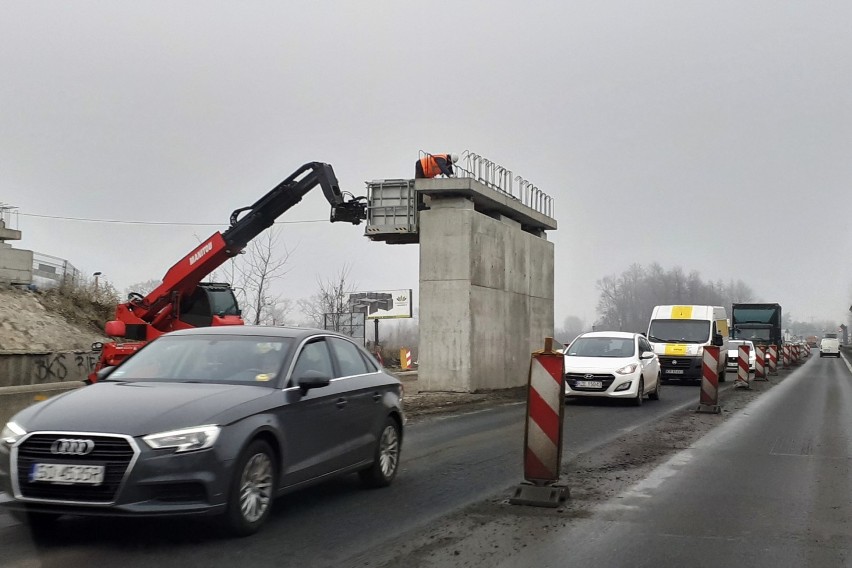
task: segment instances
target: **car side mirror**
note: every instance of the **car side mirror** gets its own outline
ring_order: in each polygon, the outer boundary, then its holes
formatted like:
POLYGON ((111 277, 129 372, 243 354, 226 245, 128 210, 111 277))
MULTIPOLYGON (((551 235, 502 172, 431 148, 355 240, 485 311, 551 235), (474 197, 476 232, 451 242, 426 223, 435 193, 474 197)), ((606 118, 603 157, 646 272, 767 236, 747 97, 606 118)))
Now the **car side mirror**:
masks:
POLYGON ((296 383, 300 388, 303 395, 309 390, 315 388, 320 388, 328 386, 330 383, 331 378, 323 373, 315 370, 309 370, 297 379, 296 383))
POLYGON ((718 346, 720 347, 724 345, 724 339, 722 335, 723 334, 718 334, 718 333, 714 335, 712 343, 714 346, 718 346))
POLYGON ((644 360, 645 359, 650 359, 654 358, 655 355, 653 351, 646 351, 641 354, 640 358, 644 360))

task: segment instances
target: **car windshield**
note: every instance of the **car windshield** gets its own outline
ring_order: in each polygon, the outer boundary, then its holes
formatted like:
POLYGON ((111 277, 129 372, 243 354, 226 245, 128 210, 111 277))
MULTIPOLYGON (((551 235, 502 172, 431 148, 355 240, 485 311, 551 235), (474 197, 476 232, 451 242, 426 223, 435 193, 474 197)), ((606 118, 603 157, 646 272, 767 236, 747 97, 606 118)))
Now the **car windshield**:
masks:
POLYGON ((649 334, 648 339, 653 342, 701 343, 708 341, 710 332, 710 322, 705 320, 652 320, 649 330, 649 334))
POLYGON ((273 381, 280 371, 293 341, 289 338, 260 336, 224 335, 164 336, 152 342, 124 363, 109 376, 107 380, 126 381, 146 381, 251 384, 273 386, 273 381))
POLYGON ((575 340, 568 349, 567 356, 588 357, 601 357, 620 358, 633 356, 635 352, 634 340, 630 338, 600 337, 580 337, 575 340))

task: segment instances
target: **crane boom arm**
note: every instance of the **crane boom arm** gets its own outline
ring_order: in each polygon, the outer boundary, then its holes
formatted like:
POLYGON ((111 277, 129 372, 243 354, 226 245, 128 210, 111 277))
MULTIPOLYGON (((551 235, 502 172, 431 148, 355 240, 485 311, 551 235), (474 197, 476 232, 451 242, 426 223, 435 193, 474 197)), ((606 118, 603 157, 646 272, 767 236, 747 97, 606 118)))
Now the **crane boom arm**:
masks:
POLYGON ((303 165, 252 205, 236 209, 231 215, 229 228, 222 232, 216 232, 167 271, 160 286, 144 297, 136 296, 123 305, 137 318, 160 327, 170 316, 163 310, 171 310, 174 303, 190 294, 201 281, 229 259, 241 252, 248 243, 273 224, 278 217, 301 201, 306 194, 318 185, 331 206, 330 222, 344 221, 357 225, 366 217, 366 204, 359 198, 345 199, 331 165, 320 162, 310 162, 303 165))

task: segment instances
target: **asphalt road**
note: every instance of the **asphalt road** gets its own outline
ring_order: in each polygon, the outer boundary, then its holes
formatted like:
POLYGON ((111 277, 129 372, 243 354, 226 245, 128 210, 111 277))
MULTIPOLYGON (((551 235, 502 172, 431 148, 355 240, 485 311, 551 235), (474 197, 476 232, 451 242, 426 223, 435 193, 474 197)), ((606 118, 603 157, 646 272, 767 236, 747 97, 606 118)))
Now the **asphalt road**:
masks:
MULTIPOLYGON (((179 567, 196 566, 348 566, 350 560, 397 538, 429 528, 446 515, 485 498, 504 492, 522 480, 522 461, 524 405, 514 404, 466 414, 431 418, 407 425, 401 474, 389 489, 362 490, 355 475, 283 497, 277 502, 272 518, 261 533, 241 540, 224 537, 213 522, 193 520, 155 520, 62 518, 53 534, 36 538, 26 528, 0 512, 0 567, 135 566, 179 567)), ((648 401, 638 408, 619 403, 578 401, 567 404, 563 459, 596 447, 683 407, 697 404, 698 388, 694 386, 665 385, 661 401, 648 401)))
POLYGON ((688 449, 680 452, 628 491, 598 507, 592 517, 534 540, 520 553, 488 566, 619 566, 664 568, 685 566, 732 567, 829 567, 852 566, 852 372, 843 360, 813 357, 807 364, 761 398, 688 449))

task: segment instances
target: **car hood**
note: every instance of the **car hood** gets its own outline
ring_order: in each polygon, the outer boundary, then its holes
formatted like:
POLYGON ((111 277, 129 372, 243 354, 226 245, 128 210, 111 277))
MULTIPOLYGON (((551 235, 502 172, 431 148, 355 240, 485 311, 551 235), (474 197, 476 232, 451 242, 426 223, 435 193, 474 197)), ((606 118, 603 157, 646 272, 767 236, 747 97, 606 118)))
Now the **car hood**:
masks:
POLYGON ((138 436, 180 428, 215 423, 218 416, 237 406, 273 394, 274 389, 256 386, 183 383, 140 382, 102 382, 66 393, 25 409, 12 419, 27 431, 64 431, 117 433, 138 436))
POLYGON ((565 358, 565 373, 611 373, 625 366, 636 362, 635 357, 616 358, 594 357, 584 357, 570 356, 565 358))

